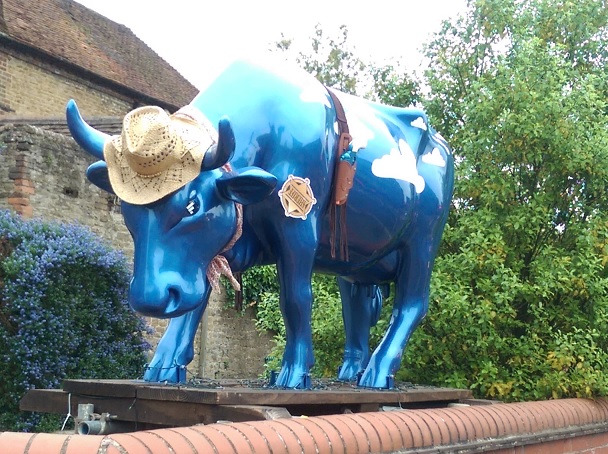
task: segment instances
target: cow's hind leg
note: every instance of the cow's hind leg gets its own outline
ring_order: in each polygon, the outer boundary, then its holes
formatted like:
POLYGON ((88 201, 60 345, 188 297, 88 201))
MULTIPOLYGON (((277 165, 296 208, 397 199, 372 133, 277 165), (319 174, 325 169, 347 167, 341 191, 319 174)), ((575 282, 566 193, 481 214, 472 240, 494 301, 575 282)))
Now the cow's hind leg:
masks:
POLYGON ((370 328, 375 325, 379 317, 382 305, 383 296, 379 287, 374 285, 363 285, 350 283, 339 276, 337 280, 340 291, 342 304, 342 312, 346 337, 343 362, 339 370, 338 379, 345 381, 356 381, 367 365, 370 356, 369 347, 369 340, 370 328))
POLYGON ((388 329, 379 345, 373 353, 367 366, 359 382, 359 386, 374 388, 385 388, 390 387, 390 382, 400 365, 403 352, 412 333, 425 316, 428 309, 430 280, 433 263, 439 241, 429 236, 424 238, 414 236, 415 240, 409 245, 408 249, 402 252, 400 268, 395 283, 396 290, 393 309, 388 329))

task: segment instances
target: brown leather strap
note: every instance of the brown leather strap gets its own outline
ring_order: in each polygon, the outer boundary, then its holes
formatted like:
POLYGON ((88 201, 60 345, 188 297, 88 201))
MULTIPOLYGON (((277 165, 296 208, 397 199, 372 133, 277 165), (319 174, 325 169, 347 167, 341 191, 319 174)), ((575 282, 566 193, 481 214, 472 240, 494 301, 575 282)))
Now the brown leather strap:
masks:
POLYGON ((336 119, 338 123, 338 132, 340 136, 337 152, 339 158, 348 148, 353 137, 349 133, 349 129, 344 109, 339 99, 330 87, 326 87, 334 105, 336 112, 336 119))
POLYGON ((352 163, 341 159, 343 154, 347 151, 352 140, 349 130, 344 108, 335 93, 328 87, 326 87, 334 105, 338 127, 339 140, 336 149, 336 157, 330 209, 330 241, 331 257, 336 258, 336 243, 338 232, 340 233, 340 260, 349 261, 347 243, 346 220, 346 208, 345 206, 349 192, 352 187, 356 167, 356 163, 352 163), (338 220, 338 210, 341 212, 338 220))

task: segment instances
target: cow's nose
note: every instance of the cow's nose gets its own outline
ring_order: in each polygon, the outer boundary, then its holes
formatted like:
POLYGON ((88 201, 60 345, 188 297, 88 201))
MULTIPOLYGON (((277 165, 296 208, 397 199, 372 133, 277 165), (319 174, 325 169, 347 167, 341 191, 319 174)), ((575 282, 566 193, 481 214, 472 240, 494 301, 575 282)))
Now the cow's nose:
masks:
POLYGON ((175 288, 163 285, 158 282, 152 282, 141 279, 134 279, 131 281, 129 297, 129 302, 133 310, 143 315, 160 318, 169 317, 179 305, 179 293, 175 288))

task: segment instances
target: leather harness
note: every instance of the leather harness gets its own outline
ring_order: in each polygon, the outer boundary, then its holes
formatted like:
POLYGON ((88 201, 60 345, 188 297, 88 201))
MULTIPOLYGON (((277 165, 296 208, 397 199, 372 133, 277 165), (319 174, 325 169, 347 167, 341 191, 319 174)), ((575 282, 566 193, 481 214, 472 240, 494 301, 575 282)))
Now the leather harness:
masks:
POLYGON ((344 109, 339 99, 331 88, 327 87, 326 88, 335 107, 339 138, 336 147, 336 161, 332 189, 332 194, 330 210, 330 239, 331 257, 336 259, 336 242, 339 230, 340 250, 340 259, 344 261, 349 261, 347 242, 346 219, 346 204, 349 192, 353 185, 354 177, 356 170, 356 154, 349 149, 352 138, 350 134, 344 109))

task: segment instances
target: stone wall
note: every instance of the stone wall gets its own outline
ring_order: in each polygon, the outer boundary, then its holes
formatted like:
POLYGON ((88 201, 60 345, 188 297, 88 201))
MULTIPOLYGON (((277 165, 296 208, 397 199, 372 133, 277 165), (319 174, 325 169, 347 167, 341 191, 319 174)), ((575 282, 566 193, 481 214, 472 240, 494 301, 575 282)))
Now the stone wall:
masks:
MULTIPOLYGON (((124 251, 128 257, 132 259, 133 249, 132 240, 124 224, 115 198, 92 185, 85 177, 85 170, 94 160, 78 147, 71 138, 30 126, 2 125, 0 129, 0 208, 10 209, 28 217, 34 217, 63 222, 76 222, 87 226, 109 244, 124 251)), ((241 314, 226 306, 224 294, 213 294, 202 323, 203 331, 199 330, 195 343, 195 359, 188 368, 190 373, 208 378, 253 378, 263 372, 264 359, 270 349, 271 335, 260 336, 255 329, 252 312, 241 314)), ((157 319, 147 319, 156 330, 150 341, 155 346, 166 328, 166 321, 157 319)))

